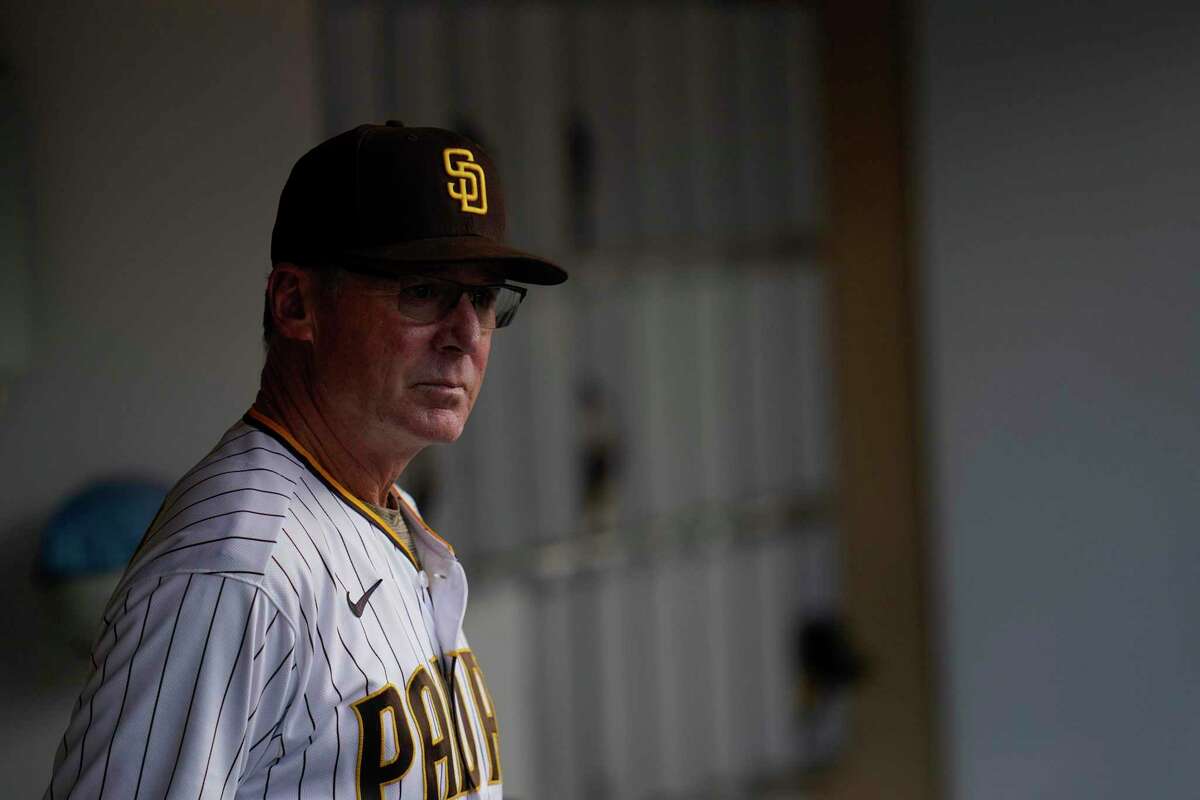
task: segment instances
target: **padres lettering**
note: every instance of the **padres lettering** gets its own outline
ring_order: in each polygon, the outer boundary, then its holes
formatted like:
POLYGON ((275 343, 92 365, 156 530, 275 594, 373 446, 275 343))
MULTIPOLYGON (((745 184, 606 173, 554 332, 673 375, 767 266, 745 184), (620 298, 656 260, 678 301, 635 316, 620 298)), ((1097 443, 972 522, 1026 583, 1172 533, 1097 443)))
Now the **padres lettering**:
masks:
POLYGON ((451 800, 474 791, 484 784, 479 740, 484 740, 489 784, 500 783, 499 739, 494 709, 476 659, 468 649, 451 654, 458 658, 451 690, 435 660, 415 669, 402 693, 392 683, 351 704, 359 721, 357 780, 359 800, 383 800, 385 787, 401 780, 419 760, 423 778, 423 800, 451 800))
POLYGON ((464 650, 459 653, 462 662, 466 668, 466 676, 484 733, 489 763, 488 784, 497 784, 502 781, 499 734, 494 705, 483 678, 483 674, 476 659, 470 650, 464 650))
POLYGON ((358 798, 383 799, 385 786, 400 781, 411 767, 414 751, 413 740, 403 712, 403 704, 395 687, 390 684, 352 704, 359 722, 359 743, 357 772, 358 798))
POLYGON ((447 189, 450 196, 460 202, 461 210, 468 213, 486 214, 488 208, 486 182, 483 168, 477 163, 471 151, 463 148, 446 148, 443 152, 444 164, 447 175, 458 180, 447 183, 447 189))

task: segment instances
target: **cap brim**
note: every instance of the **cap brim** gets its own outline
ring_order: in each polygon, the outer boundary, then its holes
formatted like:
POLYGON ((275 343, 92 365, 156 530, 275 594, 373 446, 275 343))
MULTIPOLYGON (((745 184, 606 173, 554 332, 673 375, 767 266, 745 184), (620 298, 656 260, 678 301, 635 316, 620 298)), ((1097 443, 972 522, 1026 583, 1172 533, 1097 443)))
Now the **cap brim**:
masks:
POLYGON ((565 270, 550 261, 516 249, 482 236, 469 235, 454 237, 441 237, 407 241, 389 245, 352 251, 345 255, 352 259, 361 259, 363 265, 400 274, 411 271, 416 264, 446 264, 468 261, 493 262, 507 278, 518 282, 541 285, 553 285, 563 283, 568 276, 565 270))

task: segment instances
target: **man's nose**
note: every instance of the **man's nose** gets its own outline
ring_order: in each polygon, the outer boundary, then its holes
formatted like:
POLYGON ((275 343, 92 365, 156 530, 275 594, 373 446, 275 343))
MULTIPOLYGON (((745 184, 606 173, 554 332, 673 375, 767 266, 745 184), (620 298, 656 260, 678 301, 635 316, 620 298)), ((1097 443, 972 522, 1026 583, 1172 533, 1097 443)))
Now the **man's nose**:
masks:
POLYGON ((450 310, 442 321, 442 335, 438 345, 443 348, 451 348, 469 352, 476 347, 483 335, 483 330, 478 313, 467 295, 463 293, 459 297, 455 306, 450 310))

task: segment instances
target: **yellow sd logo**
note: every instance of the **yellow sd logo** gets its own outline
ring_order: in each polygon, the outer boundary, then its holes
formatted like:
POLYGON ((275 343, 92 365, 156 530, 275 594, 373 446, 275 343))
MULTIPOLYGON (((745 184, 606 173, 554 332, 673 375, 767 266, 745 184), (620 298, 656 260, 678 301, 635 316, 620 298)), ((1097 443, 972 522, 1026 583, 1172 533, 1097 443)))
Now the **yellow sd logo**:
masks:
POLYGON ((443 152, 446 174, 458 180, 447 183, 448 194, 460 202, 462 211, 470 213, 487 214, 487 196, 484 170, 475 160, 471 151, 461 148, 446 148, 443 152))

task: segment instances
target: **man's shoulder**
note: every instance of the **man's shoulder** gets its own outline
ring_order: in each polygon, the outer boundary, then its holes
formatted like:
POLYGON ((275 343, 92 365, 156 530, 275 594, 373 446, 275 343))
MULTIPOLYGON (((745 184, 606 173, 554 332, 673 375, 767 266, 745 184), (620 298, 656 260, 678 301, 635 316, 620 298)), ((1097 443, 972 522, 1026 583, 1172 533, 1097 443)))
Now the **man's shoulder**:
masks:
POLYGON ((267 434, 242 422, 229 430, 212 450, 184 475, 169 492, 127 570, 127 580, 185 572, 236 575, 255 584, 269 571, 271 560, 287 550, 278 546, 284 535, 282 531, 296 497, 296 487, 308 471, 285 446, 267 434))
POLYGON ((300 459, 283 443, 270 433, 240 420, 226 432, 209 453, 183 475, 168 496, 168 502, 185 493, 195 491, 213 481, 253 484, 271 481, 276 478, 292 485, 307 469, 300 459))

